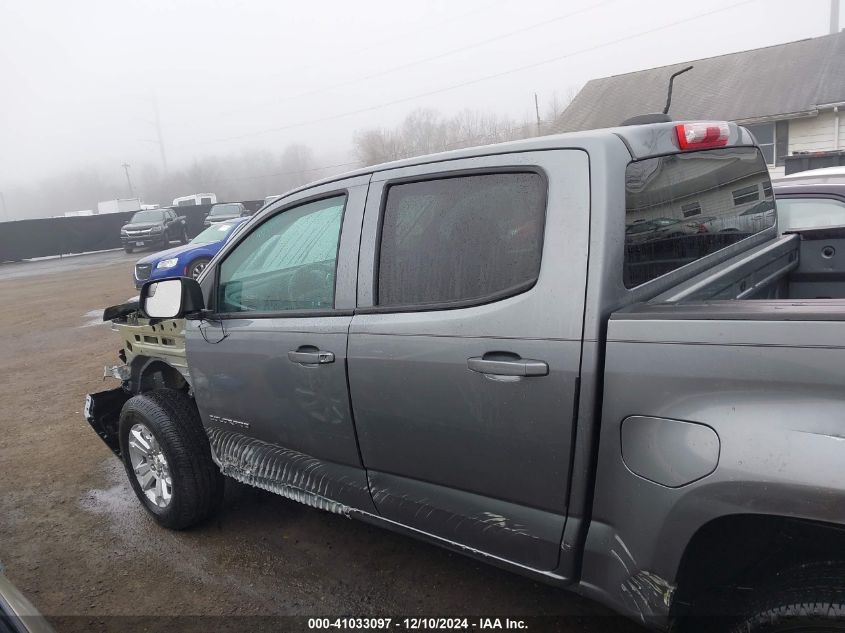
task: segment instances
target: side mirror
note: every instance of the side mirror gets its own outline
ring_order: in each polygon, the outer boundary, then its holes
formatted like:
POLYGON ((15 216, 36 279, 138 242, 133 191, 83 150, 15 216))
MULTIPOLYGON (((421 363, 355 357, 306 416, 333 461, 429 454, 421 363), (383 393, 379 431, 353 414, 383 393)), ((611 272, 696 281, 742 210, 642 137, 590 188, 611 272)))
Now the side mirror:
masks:
POLYGON ((204 308, 203 294, 197 281, 191 278, 181 277, 149 282, 142 287, 140 295, 140 307, 143 314, 150 318, 164 319, 181 318, 188 314, 197 313, 204 308))

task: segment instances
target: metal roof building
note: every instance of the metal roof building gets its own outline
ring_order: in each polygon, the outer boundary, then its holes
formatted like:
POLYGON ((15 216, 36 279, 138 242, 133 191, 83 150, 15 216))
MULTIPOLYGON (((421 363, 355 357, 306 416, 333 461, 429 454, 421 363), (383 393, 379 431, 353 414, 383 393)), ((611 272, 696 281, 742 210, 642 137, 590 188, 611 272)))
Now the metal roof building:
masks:
POLYGON ((782 165, 784 157, 793 153, 845 149, 845 124, 839 125, 841 109, 845 108, 845 32, 676 64, 593 80, 588 82, 554 124, 552 131, 561 132, 614 126, 634 115, 661 111, 665 105, 669 76, 691 64, 694 69, 676 78, 670 114, 675 119, 711 119, 735 121, 749 126, 756 135, 773 170, 782 165))

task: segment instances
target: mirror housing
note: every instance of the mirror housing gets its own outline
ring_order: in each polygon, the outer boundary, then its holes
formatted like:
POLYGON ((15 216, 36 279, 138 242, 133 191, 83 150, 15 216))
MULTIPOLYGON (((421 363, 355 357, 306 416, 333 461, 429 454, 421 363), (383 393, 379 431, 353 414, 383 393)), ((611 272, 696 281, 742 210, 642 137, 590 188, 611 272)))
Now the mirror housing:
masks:
POLYGON ((195 279, 184 277, 174 277, 165 279, 150 281, 144 284, 141 290, 139 300, 141 312, 145 316, 152 319, 169 319, 182 318, 190 314, 198 313, 204 309, 204 301, 201 287, 195 279))

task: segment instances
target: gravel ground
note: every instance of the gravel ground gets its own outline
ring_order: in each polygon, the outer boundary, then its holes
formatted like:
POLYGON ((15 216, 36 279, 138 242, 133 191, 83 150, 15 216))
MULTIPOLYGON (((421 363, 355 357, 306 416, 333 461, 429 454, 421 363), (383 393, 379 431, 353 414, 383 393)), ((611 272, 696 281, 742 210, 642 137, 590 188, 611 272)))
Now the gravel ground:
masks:
POLYGON ((120 464, 80 415, 85 393, 116 387, 114 380, 101 381, 101 367, 116 363, 117 337, 96 320, 100 309, 134 296, 130 272, 137 257, 107 252, 42 265, 25 263, 0 266, 0 467, 0 558, 7 574, 60 631, 253 630, 306 630, 306 620, 280 616, 432 616, 549 617, 531 621, 529 630, 601 632, 642 630, 590 601, 384 530, 300 505, 229 481, 223 510, 216 519, 198 529, 177 533, 158 528, 136 501, 120 464))

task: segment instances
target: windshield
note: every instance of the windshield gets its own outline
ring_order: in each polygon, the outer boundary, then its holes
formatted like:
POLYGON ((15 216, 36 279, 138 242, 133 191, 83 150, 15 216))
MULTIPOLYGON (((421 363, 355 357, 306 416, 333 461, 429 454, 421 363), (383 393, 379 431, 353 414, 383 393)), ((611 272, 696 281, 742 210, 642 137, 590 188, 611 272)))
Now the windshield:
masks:
POLYGON ((136 223, 159 222, 163 220, 163 212, 160 210, 144 210, 136 213, 131 217, 130 223, 136 223))
POLYGON ((845 225, 845 202, 837 199, 829 199, 814 197, 806 198, 779 198, 777 202, 779 221, 779 231, 785 231, 795 229, 845 225))
POLYGON ((209 216, 230 215, 239 215, 241 211, 240 205, 236 204, 222 204, 213 206, 210 212, 209 216))
POLYGON ((195 237, 191 241, 192 244, 205 244, 212 243, 224 240, 233 228, 236 225, 231 223, 221 223, 210 226, 195 237))

